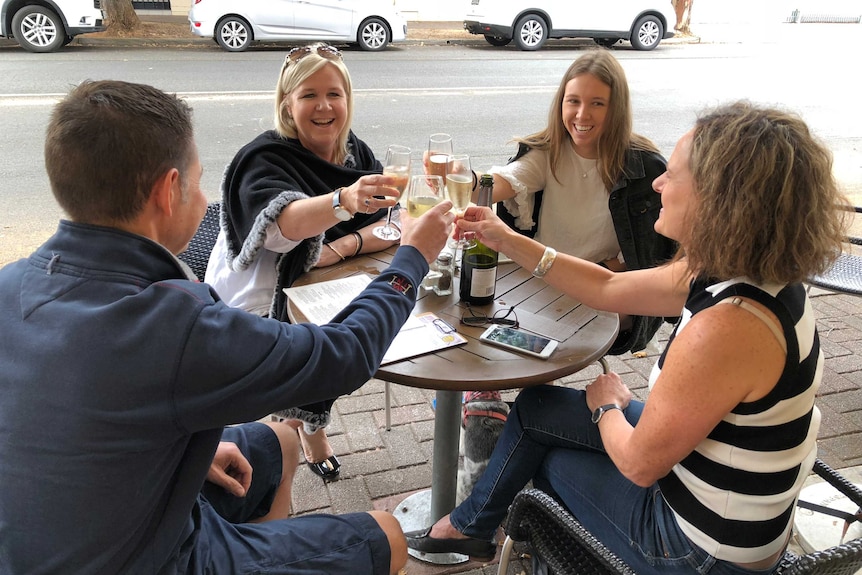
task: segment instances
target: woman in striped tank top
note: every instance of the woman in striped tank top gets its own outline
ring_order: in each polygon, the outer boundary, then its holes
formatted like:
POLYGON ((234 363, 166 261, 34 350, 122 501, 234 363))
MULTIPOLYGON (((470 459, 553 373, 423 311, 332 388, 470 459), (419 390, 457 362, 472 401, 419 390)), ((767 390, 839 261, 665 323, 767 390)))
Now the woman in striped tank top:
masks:
POLYGON ((615 274, 599 266, 554 251, 509 229, 488 209, 470 208, 458 225, 556 287, 595 308, 633 315, 682 316, 650 377, 648 399, 640 402, 615 372, 600 376, 583 391, 548 385, 526 389, 519 395, 486 471, 467 500, 429 529, 407 534, 409 547, 429 552, 456 551, 483 558, 494 555, 493 536, 515 494, 529 481, 555 495, 585 526, 638 573, 770 574, 783 554, 790 536, 796 499, 815 458, 820 415, 813 402, 821 379, 823 362, 813 314, 802 281, 827 266, 839 251, 846 226, 836 207, 843 202, 832 173, 831 155, 796 115, 740 102, 705 113, 677 144, 665 173, 652 183, 663 204, 655 230, 681 245, 676 260, 662 267, 615 274))

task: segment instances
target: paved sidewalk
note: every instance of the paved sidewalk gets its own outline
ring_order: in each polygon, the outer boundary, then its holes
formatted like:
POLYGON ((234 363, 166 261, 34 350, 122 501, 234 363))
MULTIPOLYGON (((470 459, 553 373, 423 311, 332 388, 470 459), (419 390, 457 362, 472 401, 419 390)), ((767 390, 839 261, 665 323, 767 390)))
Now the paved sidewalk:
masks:
MULTIPOLYGON (((372 380, 354 394, 339 399, 334 406, 333 423, 328 430, 334 450, 342 463, 341 480, 326 485, 304 465, 299 471, 295 480, 294 507, 295 513, 324 512, 339 513, 380 509, 392 511, 403 498, 417 491, 430 487, 433 426, 432 392, 392 384, 392 429, 386 432, 384 418, 384 382, 372 380)), ((818 403, 823 418, 819 438, 820 457, 835 469, 839 468, 853 482, 862 483, 862 400, 862 298, 834 294, 812 289, 812 302, 817 314, 822 348, 826 359, 818 403)), ((647 378, 659 352, 651 352, 647 358, 636 358, 629 354, 609 358, 612 369, 619 373, 640 399, 646 398, 647 378)), ((408 575, 441 574, 462 572, 472 575, 496 573, 496 564, 485 566, 475 563, 447 567, 430 565, 410 558, 406 570, 408 575)), ((581 388, 599 374, 599 367, 591 367, 564 380, 564 385, 581 388)), ((513 575, 531 573, 529 560, 514 560, 508 571, 513 575)), ((662 328, 661 346, 665 343, 671 326, 662 328)), ((504 399, 513 400, 516 392, 506 392, 504 399)))

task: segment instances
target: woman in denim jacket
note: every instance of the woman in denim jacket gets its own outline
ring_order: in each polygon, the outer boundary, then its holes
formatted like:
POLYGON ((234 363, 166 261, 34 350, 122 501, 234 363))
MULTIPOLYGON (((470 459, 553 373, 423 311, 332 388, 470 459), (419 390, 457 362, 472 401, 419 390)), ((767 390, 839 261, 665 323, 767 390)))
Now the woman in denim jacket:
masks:
MULTIPOLYGON (((593 50, 578 58, 569 68, 562 79, 550 109, 547 128, 518 140, 519 151, 506 166, 495 166, 490 171, 494 176, 494 200, 502 203, 498 212, 509 225, 527 235, 569 254, 601 264, 614 271, 648 268, 669 260, 675 251, 675 243, 653 230, 662 204, 652 186, 652 182, 665 171, 666 162, 651 140, 632 132, 632 116, 628 84, 622 67, 608 50, 593 50)), ((621 316, 621 333, 608 353, 615 354, 644 349, 661 324, 661 318, 621 316)))

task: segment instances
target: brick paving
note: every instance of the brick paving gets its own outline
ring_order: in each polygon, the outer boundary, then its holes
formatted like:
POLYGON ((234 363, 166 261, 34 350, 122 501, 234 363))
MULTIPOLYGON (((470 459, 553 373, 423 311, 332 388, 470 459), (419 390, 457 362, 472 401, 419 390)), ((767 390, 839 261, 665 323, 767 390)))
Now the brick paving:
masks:
MULTIPOLYGON (((325 484, 304 465, 297 474, 293 496, 295 513, 327 512, 340 513, 381 509, 392 511, 405 496, 430 487, 434 412, 432 406, 434 392, 392 384, 392 428, 386 431, 384 415, 384 382, 374 379, 353 394, 339 399, 334 405, 334 421, 328 430, 334 450, 342 463, 341 480, 325 484)), ((812 304, 817 314, 821 343, 825 358, 824 376, 818 399, 822 420, 818 443, 820 457, 832 467, 840 469, 854 482, 862 480, 859 469, 845 469, 862 466, 862 299, 811 289, 812 304)), ((629 354, 608 358, 611 368, 619 374, 641 400, 646 396, 648 375, 659 352, 653 349, 646 358, 636 358, 629 354)), ((427 564, 410 558, 405 571, 410 575, 461 573, 476 575, 496 573, 496 564, 484 565, 469 563, 448 567, 427 564)), ((557 383, 581 388, 599 374, 599 366, 592 366, 557 383)), ((529 561, 516 558, 510 565, 508 573, 514 575, 531 573, 529 561)), ((660 332, 659 342, 663 347, 671 328, 665 325, 660 332)), ((504 400, 514 400, 516 391, 504 392, 504 400)))

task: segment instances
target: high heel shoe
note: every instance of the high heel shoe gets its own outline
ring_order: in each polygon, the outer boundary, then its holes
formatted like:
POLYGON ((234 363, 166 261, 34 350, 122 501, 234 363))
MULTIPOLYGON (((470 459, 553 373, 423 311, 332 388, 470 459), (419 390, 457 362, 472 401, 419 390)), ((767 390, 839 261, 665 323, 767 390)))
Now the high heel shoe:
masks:
POLYGON ((314 473, 318 475, 325 480, 332 481, 338 478, 340 471, 340 463, 334 454, 321 462, 315 462, 307 461, 308 465, 314 473))
POLYGON ((426 529, 405 533, 408 547, 415 550, 426 553, 457 553, 467 555, 474 561, 487 562, 493 560, 496 554, 496 546, 493 542, 474 538, 460 539, 439 539, 430 536, 431 527, 426 529))

